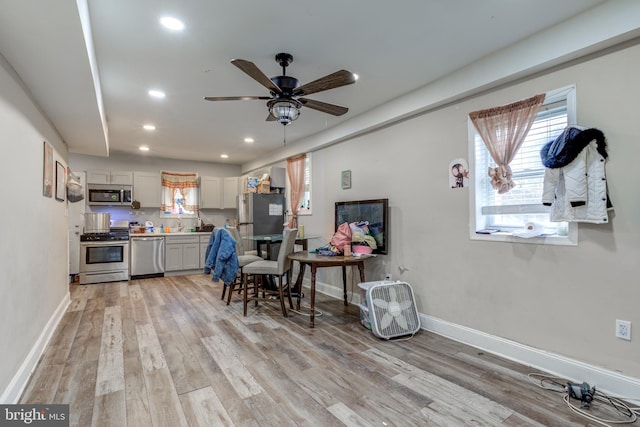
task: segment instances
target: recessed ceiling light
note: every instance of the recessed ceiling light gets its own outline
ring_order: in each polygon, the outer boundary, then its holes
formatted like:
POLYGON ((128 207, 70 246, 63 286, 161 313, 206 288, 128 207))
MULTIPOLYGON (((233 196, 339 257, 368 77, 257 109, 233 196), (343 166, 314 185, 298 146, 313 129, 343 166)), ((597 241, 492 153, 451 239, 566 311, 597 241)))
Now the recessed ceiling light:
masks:
POLYGON ((139 149, 141 151, 148 151, 151 149, 147 146, 140 146, 139 149))
POLYGON ((160 20, 161 25, 162 25, 166 28, 173 31, 182 31, 185 27, 182 21, 172 17, 162 17, 160 20))
POLYGON ((156 130, 156 127, 153 125, 149 124, 145 124, 143 127, 144 129, 149 131, 156 130))
POLYGON ((166 94, 162 91, 153 89, 148 91, 148 94, 153 97, 156 98, 160 99, 165 98, 166 94))
POLYGON ((220 157, 223 158, 229 158, 229 155, 225 154, 221 154, 220 157))
POLYGON ((244 139, 244 142, 249 143, 253 143, 254 141, 254 139, 250 137, 248 137, 244 139))

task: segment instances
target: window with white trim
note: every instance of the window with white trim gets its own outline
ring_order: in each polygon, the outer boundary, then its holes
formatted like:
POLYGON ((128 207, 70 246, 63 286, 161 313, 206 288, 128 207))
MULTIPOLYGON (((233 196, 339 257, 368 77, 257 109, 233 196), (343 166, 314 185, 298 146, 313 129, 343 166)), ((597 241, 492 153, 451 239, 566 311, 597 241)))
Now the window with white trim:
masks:
POLYGON ((473 181, 470 193, 470 238, 478 240, 490 240, 529 243, 537 243, 567 245, 577 245, 577 227, 575 223, 558 222, 549 222, 549 207, 541 204, 545 167, 541 164, 540 153, 541 148, 560 134, 568 124, 576 124, 575 85, 548 93, 525 140, 511 164, 512 178, 516 185, 510 192, 501 195, 491 186, 491 179, 487 173, 489 167, 495 167, 495 163, 472 123, 468 119, 470 167, 473 181), (542 236, 528 239, 514 236, 513 232, 524 228, 529 221, 541 225, 544 229, 542 236))
POLYGON ((197 216, 199 208, 199 188, 200 182, 198 174, 194 172, 175 172, 161 171, 161 198, 162 202, 160 216, 164 218, 192 218, 197 216))

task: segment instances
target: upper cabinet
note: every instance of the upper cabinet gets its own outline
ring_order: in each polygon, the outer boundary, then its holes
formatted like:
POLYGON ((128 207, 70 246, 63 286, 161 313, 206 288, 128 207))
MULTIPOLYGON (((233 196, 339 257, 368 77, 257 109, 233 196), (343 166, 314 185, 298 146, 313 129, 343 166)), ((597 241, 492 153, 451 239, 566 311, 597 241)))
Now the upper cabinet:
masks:
POLYGON ((286 169, 279 167, 271 167, 268 172, 271 180, 270 186, 273 188, 286 188, 286 169))
POLYGON ((106 170, 102 169, 98 169, 94 170, 87 170, 87 184, 106 184, 129 185, 133 185, 133 172, 127 171, 106 170))
POLYGON ((140 202, 141 207, 152 207, 157 208, 161 206, 161 176, 159 173, 141 172, 133 172, 133 200, 140 202))
POLYGON ((237 202, 236 200, 239 193, 239 183, 240 181, 238 177, 226 177, 223 181, 223 209, 237 209, 237 202))
POLYGON ((223 189, 222 184, 223 180, 219 177, 208 177, 202 176, 200 184, 200 208, 210 208, 221 209, 222 205, 223 195, 222 196, 223 189))
POLYGON ((224 178, 216 177, 208 177, 202 176, 200 186, 200 208, 205 209, 236 209, 236 198, 238 193, 239 177, 228 177, 224 178))

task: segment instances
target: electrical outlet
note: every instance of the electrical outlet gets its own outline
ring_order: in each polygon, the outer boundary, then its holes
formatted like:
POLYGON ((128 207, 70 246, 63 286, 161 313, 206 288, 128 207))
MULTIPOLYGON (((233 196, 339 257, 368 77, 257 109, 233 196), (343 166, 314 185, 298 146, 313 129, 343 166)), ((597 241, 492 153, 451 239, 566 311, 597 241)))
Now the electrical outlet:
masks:
POLYGON ((616 320, 616 327, 615 334, 616 332, 616 337, 619 338, 631 341, 631 322, 622 320, 616 320))

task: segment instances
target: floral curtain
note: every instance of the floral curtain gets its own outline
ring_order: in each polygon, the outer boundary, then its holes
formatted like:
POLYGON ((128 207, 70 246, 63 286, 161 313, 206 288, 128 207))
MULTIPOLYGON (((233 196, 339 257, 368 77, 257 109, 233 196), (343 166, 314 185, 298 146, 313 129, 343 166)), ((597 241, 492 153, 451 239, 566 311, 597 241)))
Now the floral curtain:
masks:
POLYGON ((161 173, 162 197, 162 203, 161 208, 163 212, 180 213, 189 213, 199 211, 198 173, 173 172, 163 171, 161 173))
POLYGON ((497 166, 489 169, 488 173, 491 178, 491 185, 501 194, 507 193, 516 185, 512 179, 512 172, 509 165, 524 141, 545 98, 545 93, 530 98, 506 105, 473 112, 468 115, 484 142, 490 154, 497 166))
POLYGON ((292 215, 287 228, 297 228, 298 224, 297 219, 297 214, 300 208, 301 199, 304 193, 304 181, 306 154, 287 159, 287 172, 291 186, 290 190, 291 196, 291 205, 292 215))

